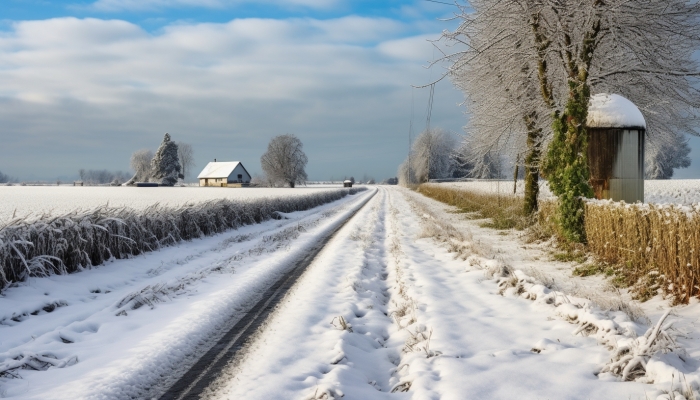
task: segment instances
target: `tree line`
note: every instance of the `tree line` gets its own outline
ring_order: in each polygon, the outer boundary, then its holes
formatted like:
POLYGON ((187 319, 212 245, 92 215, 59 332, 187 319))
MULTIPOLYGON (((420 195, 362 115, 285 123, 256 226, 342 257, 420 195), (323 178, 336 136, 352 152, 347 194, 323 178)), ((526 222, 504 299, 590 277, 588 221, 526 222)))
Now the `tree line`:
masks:
POLYGON ((194 160, 194 151, 191 145, 186 143, 173 141, 168 133, 165 133, 163 140, 156 152, 154 153, 149 149, 141 149, 134 152, 131 157, 130 162, 130 166, 134 171, 134 175, 126 183, 126 185, 133 185, 139 182, 148 182, 157 183, 163 186, 174 186, 180 179, 184 179, 195 165, 194 160))

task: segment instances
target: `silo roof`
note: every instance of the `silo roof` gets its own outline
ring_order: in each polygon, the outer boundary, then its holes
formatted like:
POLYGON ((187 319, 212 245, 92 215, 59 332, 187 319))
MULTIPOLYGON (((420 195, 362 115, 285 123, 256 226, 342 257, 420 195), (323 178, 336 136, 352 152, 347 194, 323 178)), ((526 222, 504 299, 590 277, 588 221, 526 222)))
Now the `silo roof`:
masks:
POLYGON ((646 129, 646 122, 644 116, 634 103, 622 96, 615 94, 602 93, 591 96, 588 111, 587 126, 593 128, 639 128, 646 129))

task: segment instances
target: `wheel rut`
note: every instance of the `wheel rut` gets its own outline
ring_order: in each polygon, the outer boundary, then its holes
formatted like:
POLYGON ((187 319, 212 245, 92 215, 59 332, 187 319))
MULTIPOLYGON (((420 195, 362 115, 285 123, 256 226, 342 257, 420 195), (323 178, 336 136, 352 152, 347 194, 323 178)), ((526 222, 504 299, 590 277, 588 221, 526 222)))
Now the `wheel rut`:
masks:
POLYGON ((226 333, 181 377, 163 394, 158 399, 163 400, 174 400, 199 399, 216 380, 227 365, 234 363, 258 330, 264 325, 273 311, 330 240, 361 210, 365 207, 370 200, 376 195, 376 191, 372 195, 367 197, 362 204, 340 224, 334 229, 323 236, 312 249, 293 263, 297 265, 272 285, 264 294, 261 300, 252 306, 230 330, 226 333))

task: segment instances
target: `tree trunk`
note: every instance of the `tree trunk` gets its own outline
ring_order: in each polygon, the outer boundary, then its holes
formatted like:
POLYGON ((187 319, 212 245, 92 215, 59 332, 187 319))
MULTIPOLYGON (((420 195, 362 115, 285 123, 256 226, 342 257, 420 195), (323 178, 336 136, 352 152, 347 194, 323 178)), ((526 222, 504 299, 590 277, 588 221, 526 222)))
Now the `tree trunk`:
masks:
POLYGON ((514 177, 513 175, 514 180, 513 193, 515 196, 517 192, 517 180, 519 172, 519 162, 520 156, 518 155, 516 159, 514 171, 514 177))
POLYGON ((539 178, 539 168, 541 151, 540 146, 540 131, 534 127, 534 124, 530 123, 528 127, 528 132, 527 143, 528 153, 525 159, 525 177, 524 200, 524 211, 527 216, 531 215, 538 210, 539 178))
POLYGON ((294 188, 295 187, 295 183, 294 181, 290 181, 289 183, 291 188, 294 188))

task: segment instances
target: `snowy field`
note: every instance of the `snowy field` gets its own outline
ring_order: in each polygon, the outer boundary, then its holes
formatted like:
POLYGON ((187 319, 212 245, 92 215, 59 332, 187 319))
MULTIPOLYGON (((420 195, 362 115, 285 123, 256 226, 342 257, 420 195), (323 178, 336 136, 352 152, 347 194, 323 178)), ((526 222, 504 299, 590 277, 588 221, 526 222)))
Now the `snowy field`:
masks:
POLYGON ((137 209, 143 209, 156 204, 175 207, 187 203, 194 203, 225 198, 240 200, 265 197, 285 197, 303 195, 313 191, 333 190, 342 186, 320 185, 316 185, 312 188, 300 187, 292 189, 286 188, 227 188, 205 187, 159 187, 155 188, 117 187, 104 186, 96 187, 52 186, 0 186, 0 223, 14 217, 34 219, 44 214, 51 215, 61 215, 77 210, 88 210, 107 205, 111 207, 127 207, 137 209))
MULTIPOLYGON (((700 203, 700 179, 676 179, 672 180, 645 180, 645 203, 692 205, 700 203)), ((513 180, 485 180, 483 181, 459 182, 441 183, 438 185, 489 193, 501 193, 505 195, 513 195, 513 180)), ((540 197, 545 199, 553 197, 552 193, 550 192, 546 181, 540 180, 540 197)), ((524 190, 524 181, 518 181, 516 191, 517 194, 523 194, 524 190)))
MULTIPOLYGON (((677 346, 662 342, 671 353, 655 352, 659 346, 646 346, 646 337, 658 337, 650 328, 670 306, 660 297, 639 305, 598 276, 583 278, 571 277, 574 264, 552 261, 550 243, 526 244, 517 232, 501 232, 479 227, 479 222, 455 214, 451 208, 399 187, 378 187, 305 212, 286 214, 287 219, 253 225, 212 237, 200 239, 72 275, 37 278, 6 291, 0 299, 0 371, 23 362, 31 367, 0 375, 0 396, 27 399, 110 399, 158 397, 226 327, 232 326, 275 279, 291 268, 290 262, 358 210, 330 241, 275 312, 238 363, 231 365, 207 392, 209 399, 419 399, 670 399, 666 391, 700 390, 700 343, 696 327, 700 314, 698 303, 674 307, 675 330, 662 330, 677 339, 677 346), (619 364, 625 360, 642 361, 647 373, 631 382, 621 382, 619 364)), ((639 372, 639 362, 629 369, 639 372)))

